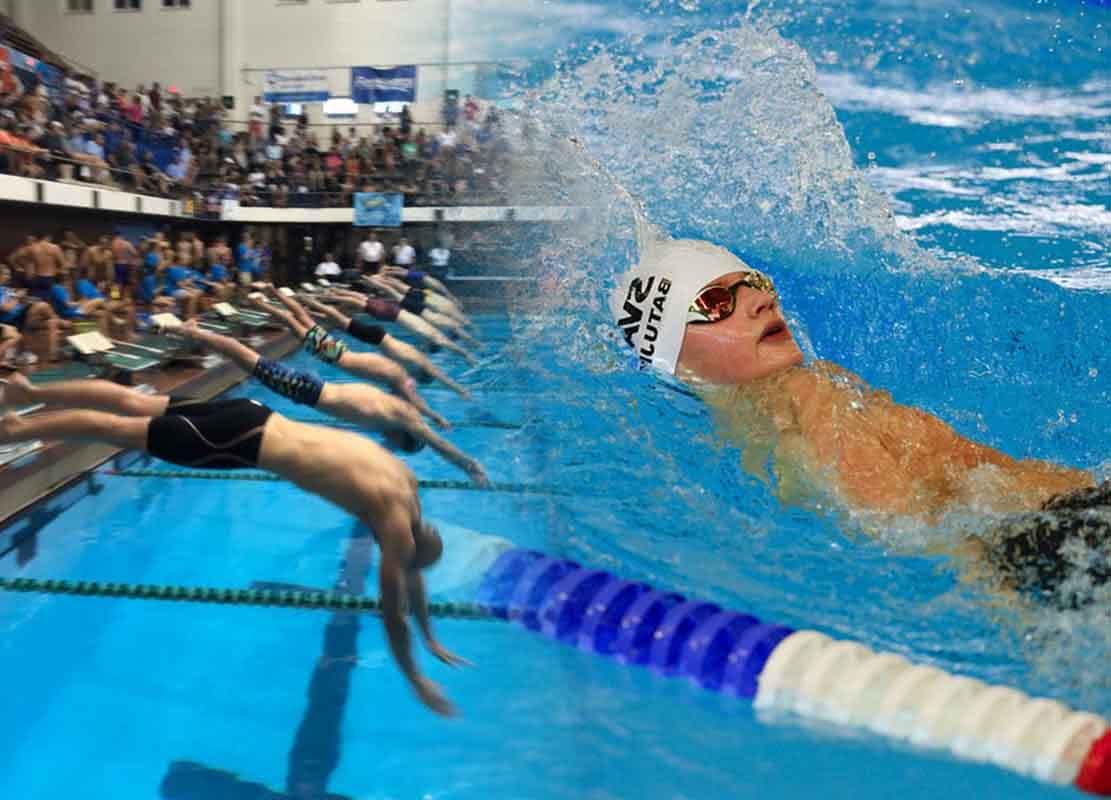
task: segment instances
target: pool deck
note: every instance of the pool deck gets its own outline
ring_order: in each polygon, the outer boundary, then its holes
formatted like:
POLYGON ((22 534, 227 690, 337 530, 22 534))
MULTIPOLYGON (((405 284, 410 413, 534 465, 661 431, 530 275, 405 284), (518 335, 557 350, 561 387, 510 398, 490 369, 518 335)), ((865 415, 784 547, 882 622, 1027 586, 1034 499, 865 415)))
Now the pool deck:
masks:
MULTIPOLYGON (((89 471, 120 453, 118 448, 101 444, 75 444, 47 443, 32 454, 0 469, 0 529, 29 506, 67 487, 89 471)), ((136 381, 150 385, 159 393, 172 393, 207 399, 221 393, 241 382, 246 375, 228 360, 210 369, 186 366, 172 366, 165 369, 136 373, 136 381)), ((298 341, 288 333, 268 334, 263 343, 256 348, 261 355, 275 359, 282 358, 297 349, 298 341)))

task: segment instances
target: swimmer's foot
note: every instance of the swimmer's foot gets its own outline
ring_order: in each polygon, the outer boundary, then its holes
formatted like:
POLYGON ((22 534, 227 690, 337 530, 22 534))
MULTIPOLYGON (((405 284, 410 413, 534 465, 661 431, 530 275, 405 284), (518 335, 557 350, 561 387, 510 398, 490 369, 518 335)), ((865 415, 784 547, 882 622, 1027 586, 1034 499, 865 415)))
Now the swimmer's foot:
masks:
POLYGON ((33 404, 36 387, 22 373, 14 372, 0 383, 0 406, 18 407, 33 404))
POLYGON ((22 441, 27 437, 23 434, 26 428, 26 423, 20 416, 13 412, 9 412, 0 419, 0 444, 8 444, 22 441))

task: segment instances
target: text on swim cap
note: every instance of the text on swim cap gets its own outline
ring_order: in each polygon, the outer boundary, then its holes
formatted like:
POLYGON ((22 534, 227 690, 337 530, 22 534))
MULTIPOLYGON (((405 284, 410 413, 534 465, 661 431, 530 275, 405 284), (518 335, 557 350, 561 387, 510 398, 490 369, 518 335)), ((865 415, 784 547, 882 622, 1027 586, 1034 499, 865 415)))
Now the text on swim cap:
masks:
MULTIPOLYGON (((624 316, 618 322, 630 347, 637 349, 633 338, 640 332, 643 315, 642 306, 652 294, 656 276, 651 276, 645 281, 638 277, 631 281, 623 306, 624 316)), ((659 335, 658 324, 661 320, 667 295, 671 287, 671 282, 665 278, 660 280, 656 289, 656 295, 650 305, 641 346, 638 352, 641 366, 649 366, 655 351, 655 343, 659 335)))

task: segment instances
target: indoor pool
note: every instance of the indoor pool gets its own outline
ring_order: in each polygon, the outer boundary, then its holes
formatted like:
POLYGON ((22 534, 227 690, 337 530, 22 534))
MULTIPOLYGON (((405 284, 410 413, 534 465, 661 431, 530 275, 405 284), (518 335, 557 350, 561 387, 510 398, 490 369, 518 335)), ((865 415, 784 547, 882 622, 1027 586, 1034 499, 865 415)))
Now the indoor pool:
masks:
MULTIPOLYGON (((9 723, 18 732, 3 755, 4 794, 15 797, 211 798, 302 797, 731 797, 832 795, 931 797, 940 786, 961 787, 961 796, 1040 796, 1051 790, 995 768, 962 763, 833 727, 756 717, 749 704, 574 649, 498 621, 438 620, 442 641, 476 663, 456 672, 421 658, 463 711, 460 720, 442 721, 418 705, 394 667, 376 618, 291 609, 254 609, 129 600, 7 595, 2 598, 9 723)), ((545 486, 552 495, 440 490, 423 492, 424 512, 443 527, 449 549, 431 582, 439 598, 468 599, 483 550, 509 541, 793 625, 815 627, 968 674, 1078 701, 1087 695, 1051 674, 1039 676, 1012 645, 1018 630, 993 622, 987 609, 959 593, 936 560, 892 556, 868 541, 855 541, 812 514, 773 514, 758 487, 735 482, 714 455, 720 474, 667 486, 645 486, 636 477, 658 475, 660 466, 635 463, 640 449, 623 438, 631 421, 587 391, 571 398, 560 388, 559 353, 494 316, 481 318, 480 331, 491 344, 487 362, 465 376, 477 402, 429 389, 425 396, 458 425, 452 439, 485 463, 493 481, 545 486), (739 502, 725 503, 723 481, 732 481, 739 502), (531 370, 515 360, 524 349, 537 357, 531 370)), ((4 559, 2 575, 239 588, 274 584, 375 593, 366 535, 339 511, 280 482, 118 476, 104 470, 8 527, 7 535, 35 528, 37 537, 4 559), (37 556, 18 568, 15 556, 32 548, 37 556)), ((649 407, 628 412, 694 432, 703 416, 688 397, 649 383, 638 387, 649 407)), ((421 479, 455 480, 453 469, 425 452, 411 461, 421 479)), ((303 420, 319 416, 246 384, 236 389, 303 420)), ((546 320, 521 316, 511 324, 529 332, 546 320)), ((125 458, 122 468, 156 466, 125 458)))
MULTIPOLYGON (((488 34, 516 19, 528 42, 540 20, 584 23, 542 53, 521 49, 530 66, 511 75, 504 103, 528 115, 535 133, 507 176, 519 205, 569 204, 589 209, 572 224, 475 235, 459 247, 476 263, 488 252, 543 289, 479 323, 491 347, 477 369, 451 368, 476 394, 472 403, 433 389, 425 397, 458 426, 451 439, 483 462, 494 482, 530 485, 547 492, 426 490, 424 513, 443 528, 448 548, 432 584, 441 599, 469 600, 488 557, 512 544, 796 628, 806 628, 1106 716, 1111 714, 1109 587, 1090 587, 1087 604, 1064 610, 1036 602, 1005 605, 941 554, 953 539, 992 522, 975 508, 937 524, 875 524, 836 505, 781 506, 769 484, 747 473, 707 407, 683 386, 634 368, 608 309, 617 278, 636 258, 636 223, 720 244, 774 275, 787 313, 810 357, 833 360, 970 437, 1017 457, 1049 459, 1111 478, 1111 369, 1108 265, 1111 254, 1111 11, 1105 3, 998 0, 976 5, 885 0, 853 4, 615 0, 609 3, 547 3, 530 18, 490 14, 488 34)), ((445 722, 419 706, 393 665, 376 618, 317 611, 10 595, 0 597, 10 739, 0 758, 2 795, 21 798, 568 798, 1039 798, 1076 792, 855 729, 753 710, 753 704, 619 663, 499 621, 437 619, 441 640, 476 665, 456 672, 420 656, 463 714, 445 722)), ((4 534, 38 531, 0 562, 0 575, 240 588, 273 584, 376 593, 367 536, 337 510, 280 482, 118 476, 102 472, 11 524, 4 534)), ((409 460, 422 480, 463 477, 427 452, 409 460)), ((301 419, 314 416, 247 383, 239 389, 301 419)))

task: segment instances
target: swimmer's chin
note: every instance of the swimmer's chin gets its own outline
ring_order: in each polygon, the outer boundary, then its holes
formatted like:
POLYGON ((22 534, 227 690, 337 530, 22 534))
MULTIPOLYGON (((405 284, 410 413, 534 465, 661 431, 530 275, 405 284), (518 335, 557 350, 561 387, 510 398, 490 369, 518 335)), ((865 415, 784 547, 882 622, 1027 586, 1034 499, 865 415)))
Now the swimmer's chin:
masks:
POLYGON ((749 376, 743 377, 734 377, 724 376, 717 378, 710 378, 680 363, 676 368, 675 377, 681 381, 695 388, 710 390, 717 388, 724 389, 753 385, 772 379, 806 366, 806 356, 797 348, 790 357, 785 358, 778 364, 772 365, 749 376))

